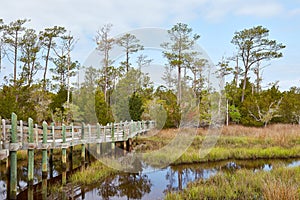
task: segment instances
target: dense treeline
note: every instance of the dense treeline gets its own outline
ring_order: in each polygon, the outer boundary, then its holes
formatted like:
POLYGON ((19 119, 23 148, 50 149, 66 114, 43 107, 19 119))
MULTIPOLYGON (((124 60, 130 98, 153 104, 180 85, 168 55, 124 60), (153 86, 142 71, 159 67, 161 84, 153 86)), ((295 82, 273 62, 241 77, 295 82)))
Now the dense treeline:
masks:
MULTIPOLYGON (((179 23, 173 26, 168 32, 170 40, 161 44, 163 55, 166 59, 165 68, 161 78, 166 82, 165 86, 154 87, 148 74, 141 73, 141 67, 150 66, 152 59, 143 54, 143 47, 136 36, 128 33, 116 39, 110 36, 112 25, 108 23, 96 32, 94 40, 97 50, 101 55, 100 59, 101 65, 100 69, 91 66, 86 68, 72 59, 71 55, 77 41, 66 28, 57 26, 52 27, 39 31, 26 27, 27 19, 17 20, 7 24, 0 19, 0 69, 13 72, 9 76, 5 76, 0 89, 0 117, 9 118, 12 112, 16 113, 21 120, 30 117, 39 123, 43 120, 68 123, 72 121, 98 122, 104 124, 114 121, 157 119, 158 126, 175 127, 179 125, 183 115, 188 94, 193 94, 200 111, 191 110, 187 112, 196 114, 200 124, 205 125, 210 124, 213 113, 211 109, 212 105, 211 99, 217 94, 212 88, 206 69, 210 67, 208 61, 193 47, 200 36, 185 24, 179 23), (110 59, 110 53, 115 46, 122 48, 124 53, 124 61, 117 63, 110 59), (71 83, 80 71, 84 71, 84 83, 71 83), (130 59, 134 53, 136 60, 130 59)), ((227 101, 227 106, 218 109, 229 115, 223 119, 230 123, 239 123, 246 125, 262 126, 271 123, 300 123, 300 88, 293 87, 288 91, 281 92, 276 83, 265 89, 261 89, 261 75, 262 65, 268 60, 283 57, 281 50, 286 47, 275 40, 269 40, 269 30, 260 26, 235 32, 231 42, 237 49, 237 55, 233 58, 223 59, 218 65, 218 71, 214 72, 220 79, 233 74, 233 80, 228 82, 217 98, 227 101), (252 82, 253 75, 257 79, 252 82), (225 94, 223 99, 220 94, 225 94)))

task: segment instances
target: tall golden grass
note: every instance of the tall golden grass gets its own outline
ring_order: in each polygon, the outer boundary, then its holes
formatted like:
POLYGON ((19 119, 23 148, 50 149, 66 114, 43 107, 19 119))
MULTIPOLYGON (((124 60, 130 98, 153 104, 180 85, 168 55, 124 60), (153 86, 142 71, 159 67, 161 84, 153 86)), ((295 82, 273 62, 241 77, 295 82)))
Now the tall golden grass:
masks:
POLYGON ((287 182, 280 179, 277 179, 273 177, 269 177, 265 182, 262 189, 262 192, 264 199, 269 200, 297 200, 299 196, 298 191, 298 189, 296 185, 290 182, 287 182))
POLYGON ((255 138, 263 140, 271 140, 279 145, 283 146, 296 140, 300 141, 300 126, 298 125, 284 124, 274 124, 264 128, 251 127, 247 127, 239 125, 235 125, 225 126, 222 129, 222 133, 221 131, 222 136, 244 136, 252 138, 255 138))

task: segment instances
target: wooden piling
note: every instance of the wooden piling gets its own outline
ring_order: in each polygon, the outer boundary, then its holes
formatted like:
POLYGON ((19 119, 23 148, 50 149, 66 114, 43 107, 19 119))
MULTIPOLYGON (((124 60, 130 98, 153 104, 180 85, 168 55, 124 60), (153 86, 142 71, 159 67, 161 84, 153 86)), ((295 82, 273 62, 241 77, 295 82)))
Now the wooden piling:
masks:
POLYGON ((68 168, 69 171, 73 170, 73 146, 70 146, 69 149, 68 159, 69 161, 69 170, 68 168))
POLYGON ((62 173, 62 185, 65 186, 66 184, 67 177, 66 179, 67 176, 67 173, 65 169, 62 173))
POLYGON ((43 127, 43 131, 42 146, 42 177, 47 178, 48 173, 47 164, 47 124, 44 120, 42 127, 43 127))
POLYGON ((34 200, 34 194, 33 196, 34 192, 33 189, 33 185, 29 185, 28 187, 27 198, 29 200, 34 200))
MULTIPOLYGON (((141 134, 147 130, 154 128, 156 122, 150 121, 132 122, 121 122, 117 124, 111 123, 103 127, 98 124, 94 126, 82 124, 81 131, 81 138, 78 138, 73 126, 67 128, 64 124, 62 127, 56 127, 52 123, 52 135, 48 137, 50 140, 52 136, 53 141, 48 143, 47 139, 48 127, 47 123, 43 121, 42 128, 42 145, 41 142, 41 129, 35 124, 34 126, 32 118, 28 118, 28 125, 24 122, 20 121, 19 127, 16 114, 12 113, 11 120, 11 128, 6 127, 5 120, 0 118, 0 139, 2 143, 0 143, 0 150, 2 144, 5 144, 2 146, 7 152, 7 156, 9 150, 10 157, 6 156, 8 163, 8 168, 7 199, 16 199, 18 178, 17 180, 17 152, 21 147, 21 143, 24 144, 22 148, 28 148, 28 189, 28 199, 33 199, 33 192, 32 188, 34 177, 34 153, 35 149, 42 149, 42 173, 43 181, 42 198, 47 200, 47 184, 48 168, 52 169, 51 164, 53 160, 53 148, 61 147, 62 151, 62 166, 64 170, 62 182, 63 186, 66 183, 67 161, 72 163, 72 157, 73 150, 72 145, 76 145, 81 142, 81 153, 82 169, 84 169, 86 160, 89 156, 87 153, 89 145, 97 143, 97 155, 101 155, 103 146, 110 152, 106 152, 114 157, 116 156, 116 147, 120 147, 123 146, 125 154, 127 149, 131 150, 133 141, 137 134, 141 134), (56 139, 55 142, 55 130, 58 129, 62 130, 62 143, 56 139), (47 154, 48 149, 51 145, 49 160, 50 168, 48 167, 47 154), (69 140, 69 131, 72 127, 72 141, 69 140), (28 140, 26 135, 26 126, 28 126, 28 140), (93 131, 96 129, 96 140, 92 140, 95 136, 93 131), (118 134, 123 132, 122 137, 118 134), (87 139, 84 135, 87 134, 87 139), (70 151, 67 150, 70 146, 70 151)), ((72 164, 71 165, 68 169, 72 170, 72 164)))
POLYGON ((52 121, 51 126, 52 142, 52 146, 51 144, 52 148, 50 149, 49 164, 50 174, 50 178, 53 178, 53 169, 52 171, 53 167, 53 147, 54 149, 56 145, 55 142, 55 125, 52 121))
POLYGON ((34 138, 33 121, 30 117, 28 120, 28 143, 29 141, 28 148, 28 185, 31 186, 33 185, 34 173, 34 147, 35 149, 34 138))
POLYGON ((16 199, 17 197, 17 150, 16 145, 18 141, 17 140, 17 115, 14 113, 12 113, 11 120, 11 132, 10 151, 10 193, 9 198, 12 199, 16 199))
POLYGON ((42 200, 47 200, 48 199, 47 196, 47 178, 44 177, 42 180, 42 200))
POLYGON ((132 138, 129 138, 128 141, 127 149, 130 153, 132 149, 132 138))
POLYGON ((66 144, 66 128, 64 124, 62 126, 62 168, 65 169, 66 169, 67 163, 67 158, 66 147, 67 149, 66 144))

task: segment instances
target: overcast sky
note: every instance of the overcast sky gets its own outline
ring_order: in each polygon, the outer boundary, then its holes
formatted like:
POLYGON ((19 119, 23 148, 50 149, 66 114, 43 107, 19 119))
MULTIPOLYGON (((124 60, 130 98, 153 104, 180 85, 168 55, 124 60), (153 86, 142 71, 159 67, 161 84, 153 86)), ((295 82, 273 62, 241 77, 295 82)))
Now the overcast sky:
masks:
POLYGON ((288 47, 283 51, 284 57, 280 59, 271 61, 269 66, 264 69, 263 76, 265 85, 270 82, 280 81, 279 85, 281 89, 289 89, 290 86, 300 86, 300 57, 299 53, 300 43, 300 0, 181 0, 82 0, 7 0, 1 1, 0 12, 0 17, 7 23, 14 20, 24 18, 31 19, 27 26, 39 30, 56 25, 66 27, 75 37, 79 39, 72 54, 73 59, 77 60, 83 64, 96 46, 93 40, 97 30, 105 24, 109 23, 113 23, 112 35, 116 35, 139 28, 154 27, 165 29, 169 29, 178 22, 187 23, 194 31, 200 35, 199 44, 206 52, 215 64, 219 62, 223 56, 231 56, 235 53, 235 48, 230 42, 235 31, 239 31, 245 28, 250 28, 254 26, 261 25, 270 30, 270 39, 275 39, 288 47))

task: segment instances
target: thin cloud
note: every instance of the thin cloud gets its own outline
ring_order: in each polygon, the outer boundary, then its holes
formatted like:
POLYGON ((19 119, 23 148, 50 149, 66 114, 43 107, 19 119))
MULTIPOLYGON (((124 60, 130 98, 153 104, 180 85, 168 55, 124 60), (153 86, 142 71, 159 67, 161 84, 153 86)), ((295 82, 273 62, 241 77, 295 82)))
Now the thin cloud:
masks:
POLYGON ((265 2, 261 1, 257 2, 249 1, 243 1, 243 2, 240 6, 235 12, 238 15, 245 15, 259 17, 271 17, 280 15, 283 11, 284 9, 282 5, 273 1, 267 1, 265 2))
POLYGON ((300 8, 298 8, 290 10, 288 15, 291 17, 295 17, 300 15, 300 8))
POLYGON ((206 8, 202 8, 205 14, 204 15, 205 18, 210 21, 223 21, 226 17, 234 15, 237 16, 250 16, 263 18, 276 16, 281 14, 285 10, 284 9, 283 5, 275 1, 262 1, 254 0, 250 1, 238 0, 226 0, 228 1, 220 0, 214 0, 207 3, 205 7, 206 8))

